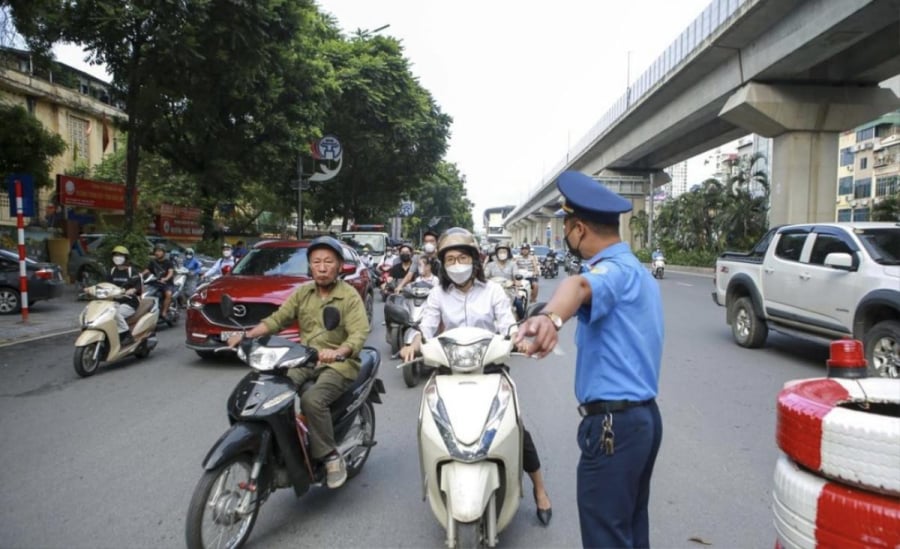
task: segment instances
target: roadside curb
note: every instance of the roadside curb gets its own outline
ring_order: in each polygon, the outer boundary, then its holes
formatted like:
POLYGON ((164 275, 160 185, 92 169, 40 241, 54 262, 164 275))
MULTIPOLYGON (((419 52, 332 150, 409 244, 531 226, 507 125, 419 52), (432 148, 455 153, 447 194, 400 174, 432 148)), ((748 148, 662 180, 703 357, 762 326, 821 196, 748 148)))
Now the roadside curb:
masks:
POLYGON ((21 313, 0 316, 0 348, 75 333, 79 331, 78 319, 87 302, 77 300, 79 290, 77 285, 68 284, 60 297, 35 303, 30 307, 28 323, 23 323, 21 313))

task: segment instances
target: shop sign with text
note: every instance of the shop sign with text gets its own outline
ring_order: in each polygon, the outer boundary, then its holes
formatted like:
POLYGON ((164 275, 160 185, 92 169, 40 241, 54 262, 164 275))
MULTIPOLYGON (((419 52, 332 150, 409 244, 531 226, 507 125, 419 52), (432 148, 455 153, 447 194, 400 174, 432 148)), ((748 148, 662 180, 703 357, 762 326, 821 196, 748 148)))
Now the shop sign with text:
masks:
POLYGON ((156 217, 156 229, 160 236, 166 237, 175 240, 189 241, 200 240, 203 234, 203 228, 200 220, 202 213, 201 209, 162 204, 156 217))
MULTIPOLYGON (((123 212, 125 208, 125 186, 120 184, 90 180, 57 174, 57 191, 61 206, 111 210, 123 212)), ((137 191, 133 202, 137 203, 137 191)))

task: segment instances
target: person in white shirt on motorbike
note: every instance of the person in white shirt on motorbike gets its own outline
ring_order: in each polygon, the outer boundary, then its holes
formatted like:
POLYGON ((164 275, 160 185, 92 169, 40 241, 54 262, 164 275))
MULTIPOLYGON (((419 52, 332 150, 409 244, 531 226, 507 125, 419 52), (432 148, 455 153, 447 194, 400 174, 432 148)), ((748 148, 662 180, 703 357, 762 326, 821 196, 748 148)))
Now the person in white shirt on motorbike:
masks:
POLYGON ((227 242, 223 244, 222 251, 222 257, 217 260, 203 275, 202 279, 211 279, 223 275, 226 271, 226 266, 228 271, 235 266, 235 260, 232 255, 232 246, 227 242))
MULTIPOLYGON (((413 360, 420 349, 422 338, 430 339, 436 336, 441 325, 446 330, 464 326, 483 328, 496 333, 506 333, 515 322, 509 299, 504 289, 497 284, 485 278, 477 242, 469 231, 459 228, 450 228, 438 240, 437 255, 441 264, 440 283, 429 293, 419 326, 421 333, 416 334, 413 341, 400 350, 400 357, 405 363, 413 360)), ((544 526, 548 525, 552 516, 551 502, 545 488, 540 467, 540 461, 530 433, 523 428, 523 468, 532 480, 538 519, 544 526)), ((485 373, 491 373, 492 367, 485 367, 485 373)), ((492 370, 495 371, 506 366, 498 366, 492 370)))
POLYGON ((517 269, 522 270, 530 271, 533 275, 528 279, 531 283, 531 303, 536 302, 538 293, 538 277, 540 274, 540 265, 536 255, 531 254, 531 247, 526 241, 520 248, 520 256, 516 261, 517 269))
POLYGON ((495 259, 486 263, 485 268, 485 277, 489 279, 496 277, 502 277, 508 280, 513 280, 515 274, 516 266, 515 262, 511 260, 511 250, 508 244, 502 243, 495 248, 494 255, 495 259))

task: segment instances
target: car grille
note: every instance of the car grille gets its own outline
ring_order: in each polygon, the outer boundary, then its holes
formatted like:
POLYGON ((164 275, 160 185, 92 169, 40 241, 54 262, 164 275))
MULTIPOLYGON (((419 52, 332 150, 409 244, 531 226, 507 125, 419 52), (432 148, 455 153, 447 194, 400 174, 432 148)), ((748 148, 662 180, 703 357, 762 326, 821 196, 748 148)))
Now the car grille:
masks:
MULTIPOLYGON (((246 308, 246 313, 242 316, 235 315, 234 320, 245 327, 251 327, 257 324, 263 319, 270 315, 278 308, 276 305, 263 303, 247 303, 235 302, 235 309, 238 310, 242 306, 246 308)), ((216 304, 206 304, 203 308, 203 313, 212 323, 229 326, 234 324, 223 316, 221 310, 220 306, 217 302, 216 304)))

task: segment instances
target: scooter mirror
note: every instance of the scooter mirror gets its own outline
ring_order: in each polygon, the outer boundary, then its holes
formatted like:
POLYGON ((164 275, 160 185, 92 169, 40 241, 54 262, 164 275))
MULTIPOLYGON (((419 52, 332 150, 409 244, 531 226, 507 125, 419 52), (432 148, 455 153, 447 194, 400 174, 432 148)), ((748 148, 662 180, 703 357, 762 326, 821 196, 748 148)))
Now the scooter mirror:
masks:
POLYGON ((326 330, 334 330, 339 326, 341 319, 341 313, 336 307, 328 305, 323 310, 323 323, 326 330))
POLYGON ((531 305, 528 309, 526 315, 529 318, 537 315, 541 313, 546 306, 546 302, 538 302, 531 305))
POLYGON ((224 318, 231 318, 233 314, 234 306, 234 302, 232 298, 227 294, 223 294, 221 298, 220 305, 221 311, 224 318))

